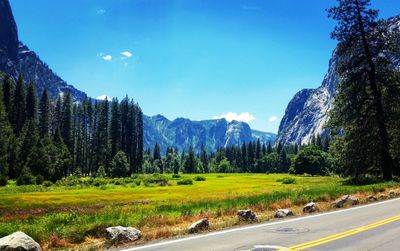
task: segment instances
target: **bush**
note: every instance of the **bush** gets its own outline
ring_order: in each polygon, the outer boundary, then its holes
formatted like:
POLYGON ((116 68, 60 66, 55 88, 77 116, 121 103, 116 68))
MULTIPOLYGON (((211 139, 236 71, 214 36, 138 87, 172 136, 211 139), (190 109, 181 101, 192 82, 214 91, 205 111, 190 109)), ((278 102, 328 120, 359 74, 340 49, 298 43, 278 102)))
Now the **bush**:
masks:
POLYGON ((328 172, 329 163, 327 154, 319 149, 315 146, 307 146, 299 152, 294 161, 294 169, 297 174, 302 174, 307 173, 313 175, 326 175, 328 172))
POLYGON ((197 176, 192 179, 195 181, 204 181, 207 179, 205 177, 201 176, 197 176))
POLYGON ((4 175, 0 175, 0 186, 6 186, 8 183, 7 177, 4 175))
POLYGON ((181 178, 181 175, 179 174, 173 174, 172 177, 173 179, 177 179, 181 178))
POLYGON ((129 171, 129 164, 126 156, 124 152, 122 151, 118 151, 116 155, 114 157, 111 163, 110 168, 110 175, 113 177, 126 177, 129 171))
POLYGON ((143 180, 144 185, 147 186, 151 186, 158 185, 162 186, 167 185, 169 180, 167 176, 159 174, 155 174, 146 176, 145 177, 143 180))
POLYGON ((24 167, 21 171, 19 178, 18 176, 17 182, 16 182, 18 186, 25 185, 29 185, 36 184, 36 177, 32 175, 29 168, 24 167))
POLYGON ((193 185, 193 181, 190 179, 184 179, 177 181, 177 185, 193 185))
POLYGON ((283 177, 285 178, 278 179, 277 182, 281 182, 283 184, 294 184, 296 183, 296 179, 292 177, 283 177))
POLYGON ((41 185, 44 181, 44 177, 41 175, 37 175, 36 178, 36 183, 37 185, 41 185))
POLYGON ((54 184, 50 181, 44 181, 42 184, 43 186, 48 187, 52 186, 54 184))

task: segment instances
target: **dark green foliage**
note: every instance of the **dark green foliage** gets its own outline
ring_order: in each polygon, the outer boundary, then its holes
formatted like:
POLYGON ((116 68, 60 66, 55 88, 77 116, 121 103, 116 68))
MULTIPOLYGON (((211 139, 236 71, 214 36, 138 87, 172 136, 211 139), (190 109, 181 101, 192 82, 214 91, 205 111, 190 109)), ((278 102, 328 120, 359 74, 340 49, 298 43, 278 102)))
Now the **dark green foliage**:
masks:
POLYGON ((8 180, 6 175, 0 174, 0 187, 2 186, 6 186, 8 184, 8 180))
POLYGON ((379 12, 370 8, 370 0, 339 0, 337 6, 330 9, 328 15, 339 23, 332 33, 332 38, 339 40, 338 53, 342 60, 338 69, 341 80, 331 116, 330 125, 331 130, 337 133, 335 141, 331 150, 345 174, 355 177, 361 177, 367 174, 380 175, 386 180, 390 180, 395 169, 393 159, 397 156, 390 152, 393 147, 394 140, 391 124, 398 124, 399 120, 393 107, 398 107, 400 100, 398 81, 388 59, 394 54, 399 53, 398 42, 399 32, 388 32, 383 23, 376 20, 379 12))
POLYGON ((47 90, 45 89, 42 94, 40 101, 39 108, 39 130, 41 137, 47 137, 50 135, 51 121, 51 105, 47 90))
POLYGON ((29 185, 36 184, 36 180, 35 176, 33 176, 29 168, 25 167, 21 169, 21 171, 19 176, 17 180, 17 185, 29 185))
POLYGON ((186 173, 194 173, 196 170, 197 163, 195 156, 193 147, 190 147, 188 156, 185 158, 184 163, 184 169, 186 173))
POLYGON ((295 158, 294 161, 294 170, 296 174, 305 174, 305 173, 313 175, 324 175, 328 174, 329 161, 326 153, 318 149, 318 147, 311 145, 312 146, 307 146, 303 148, 295 158))
POLYGON ((204 181, 207 179, 205 177, 201 176, 196 176, 192 179, 195 181, 204 181))
POLYGON ((178 180, 177 183, 177 185, 193 185, 193 180, 189 179, 181 179, 183 180, 178 180))
POLYGON ((129 169, 129 164, 126 156, 124 152, 122 151, 118 151, 111 162, 110 167, 110 176, 113 177, 125 177, 128 175, 129 169))
POLYGON ((34 84, 32 83, 34 82, 30 82, 30 83, 27 90, 26 103, 25 114, 26 112, 26 120, 32 120, 36 122, 37 122, 38 108, 37 96, 37 92, 34 84))
POLYGON ((23 127, 26 119, 25 108, 26 110, 26 98, 25 85, 22 76, 19 76, 17 81, 13 99, 12 117, 12 121, 11 121, 14 131, 18 137, 21 132, 23 127))

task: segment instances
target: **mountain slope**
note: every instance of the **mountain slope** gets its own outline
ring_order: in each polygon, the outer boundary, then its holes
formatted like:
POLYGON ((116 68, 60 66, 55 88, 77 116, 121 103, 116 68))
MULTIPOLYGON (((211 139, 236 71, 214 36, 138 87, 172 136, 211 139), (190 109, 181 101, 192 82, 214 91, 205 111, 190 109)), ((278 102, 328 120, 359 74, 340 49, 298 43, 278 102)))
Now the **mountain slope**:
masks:
POLYGON ((0 0, 0 71, 4 72, 10 75, 15 79, 21 74, 27 82, 34 81, 39 94, 46 88, 53 99, 62 93, 67 91, 71 93, 75 101, 82 101, 86 96, 86 94, 69 85, 56 74, 40 59, 36 53, 32 51, 25 45, 20 42, 19 43, 17 26, 14 19, 10 5, 8 0, 0 0))
MULTIPOLYGON (((313 135, 319 134, 323 135, 326 131, 324 127, 329 119, 329 112, 332 108, 334 98, 336 95, 336 87, 340 80, 336 72, 340 59, 335 49, 329 63, 328 73, 326 74, 321 86, 316 89, 304 89, 297 93, 289 103, 286 109, 285 114, 280 124, 278 134, 277 142, 281 142, 282 144, 303 143, 309 143, 313 135)), ((400 30, 400 16, 395 17, 387 20, 389 30, 400 30)), ((400 71, 400 55, 394 55, 392 61, 400 71)))
POLYGON ((221 147, 241 144, 259 139, 262 143, 274 142, 276 137, 274 133, 269 133, 252 130, 247 123, 235 121, 229 122, 224 119, 196 121, 192 121, 188 119, 180 118, 171 121, 161 115, 151 116, 153 117, 144 116, 144 144, 146 148, 153 148, 156 143, 160 144, 161 150, 164 152, 168 146, 178 147, 178 149, 187 151, 192 145, 196 151, 200 150, 202 143, 208 151, 214 151, 221 147))

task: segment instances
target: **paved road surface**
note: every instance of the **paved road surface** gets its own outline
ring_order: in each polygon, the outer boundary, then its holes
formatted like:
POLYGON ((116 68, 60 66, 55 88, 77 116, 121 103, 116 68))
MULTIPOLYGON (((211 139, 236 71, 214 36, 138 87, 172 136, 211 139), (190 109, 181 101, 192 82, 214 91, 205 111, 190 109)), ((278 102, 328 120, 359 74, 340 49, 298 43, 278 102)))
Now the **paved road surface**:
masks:
MULTIPOLYGON (((286 250, 382 250, 400 250, 400 198, 392 200, 331 212, 267 223, 253 225, 200 235, 194 235, 178 239, 161 242, 156 242, 141 246, 124 249, 124 251, 148 250, 167 251, 177 250, 210 251, 231 251, 250 250, 256 246, 267 246, 271 245, 288 248, 286 250)), ((273 250, 280 250, 261 248, 256 251, 273 250)))

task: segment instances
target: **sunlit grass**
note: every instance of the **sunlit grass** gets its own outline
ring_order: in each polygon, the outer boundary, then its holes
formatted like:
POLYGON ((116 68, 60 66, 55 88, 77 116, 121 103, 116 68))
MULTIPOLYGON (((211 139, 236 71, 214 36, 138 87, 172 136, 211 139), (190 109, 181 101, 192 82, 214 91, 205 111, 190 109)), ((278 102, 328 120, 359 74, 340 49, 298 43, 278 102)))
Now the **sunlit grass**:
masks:
MULTIPOLYGON (((111 226, 120 225, 133 226, 148 232, 144 239, 166 237, 170 235, 167 230, 159 236, 154 231, 163 227, 182 225, 200 217, 218 218, 235 215, 235 210, 245 208, 251 208, 256 211, 269 210, 279 206, 278 202, 283 202, 295 205, 302 205, 310 201, 327 201, 333 199, 342 194, 371 191, 378 191, 398 184, 389 183, 361 186, 354 186, 342 185, 340 177, 315 177, 293 176, 296 180, 295 184, 283 184, 277 181, 290 175, 276 174, 207 174, 204 181, 194 181, 192 185, 176 185, 177 179, 169 179, 170 186, 154 186, 154 187, 124 185, 108 185, 101 187, 62 187, 52 186, 48 188, 34 187, 21 191, 16 192, 19 188, 12 185, 5 188, 0 188, 0 236, 4 236, 18 230, 22 230, 40 242, 45 244, 51 236, 66 240, 71 243, 81 243, 89 236, 100 238, 104 236, 104 228, 111 226)), ((192 179, 197 175, 183 175, 182 178, 188 178, 192 179)), ((180 231, 177 227, 176 234, 180 231)))

